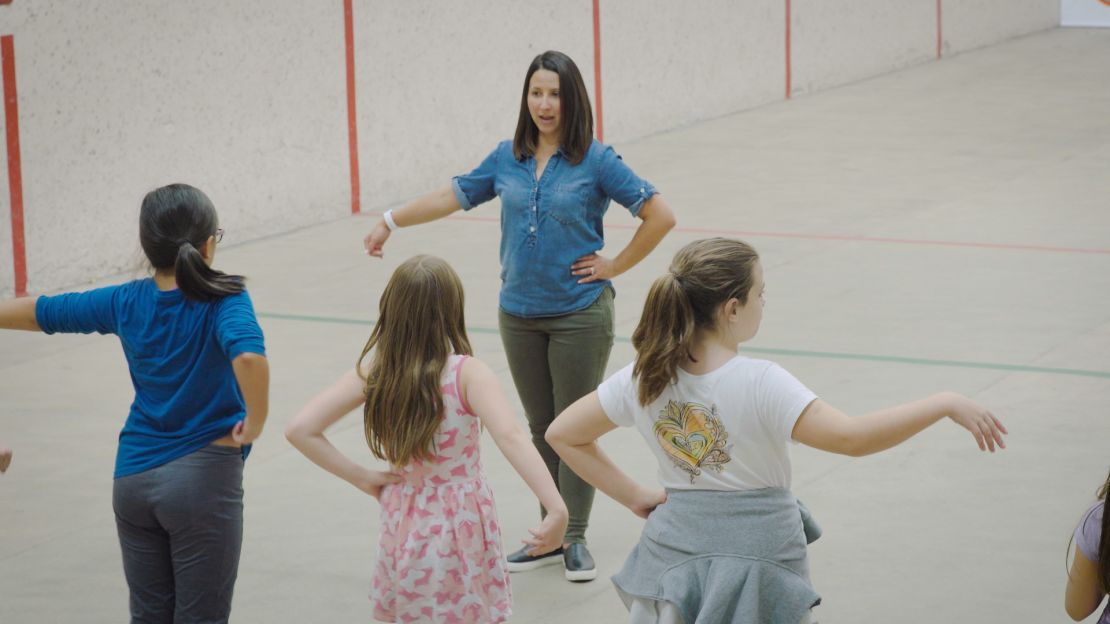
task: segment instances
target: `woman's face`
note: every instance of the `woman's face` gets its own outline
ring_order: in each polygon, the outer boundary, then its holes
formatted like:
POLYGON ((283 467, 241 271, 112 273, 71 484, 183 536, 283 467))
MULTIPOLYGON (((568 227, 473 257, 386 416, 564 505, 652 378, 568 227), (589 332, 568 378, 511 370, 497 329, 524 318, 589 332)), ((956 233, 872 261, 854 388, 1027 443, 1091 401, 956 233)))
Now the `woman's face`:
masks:
POLYGON ((544 69, 538 69, 532 75, 529 81, 528 100, 528 108, 532 119, 538 129, 541 136, 558 143, 561 138, 561 116, 559 75, 552 71, 544 69))

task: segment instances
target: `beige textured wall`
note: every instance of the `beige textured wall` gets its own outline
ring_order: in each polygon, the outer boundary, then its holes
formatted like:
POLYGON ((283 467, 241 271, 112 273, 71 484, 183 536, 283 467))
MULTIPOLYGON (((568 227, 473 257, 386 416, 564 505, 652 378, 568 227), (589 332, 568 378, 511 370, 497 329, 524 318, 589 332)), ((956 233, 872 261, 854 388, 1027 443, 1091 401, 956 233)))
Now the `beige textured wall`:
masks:
MULTIPOLYGON (((29 288, 33 293, 71 287, 142 265, 135 234, 140 197, 152 187, 183 180, 206 190, 218 206, 229 244, 349 215, 350 190, 343 2, 112 0, 78 3, 59 0, 16 0, 0 9, 0 34, 14 34, 18 78, 29 288)), ((556 4, 498 0, 433 1, 353 0, 362 210, 371 212, 447 183, 452 175, 468 170, 513 130, 524 72, 531 57, 548 48, 560 49, 576 60, 594 97, 592 0, 569 0, 556 4)), ((785 0, 700 0, 696 2, 600 0, 605 141, 620 142, 783 99, 785 90, 785 0)), ((792 0, 792 89, 797 96, 935 59, 937 0, 792 0)), ((944 53, 954 53, 1059 24, 1059 0, 944 0, 944 53)), ((0 161, 0 297, 14 290, 6 152, 0 161)))

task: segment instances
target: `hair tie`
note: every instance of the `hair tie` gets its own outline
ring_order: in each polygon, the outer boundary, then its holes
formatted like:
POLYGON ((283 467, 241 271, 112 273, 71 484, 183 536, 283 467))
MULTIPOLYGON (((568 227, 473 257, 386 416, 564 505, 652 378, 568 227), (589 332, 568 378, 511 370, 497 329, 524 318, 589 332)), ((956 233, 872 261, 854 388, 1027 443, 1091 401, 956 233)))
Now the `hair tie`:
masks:
POLYGON ((192 245, 191 241, 187 239, 182 238, 177 240, 176 243, 179 248, 184 245, 187 244, 192 245))

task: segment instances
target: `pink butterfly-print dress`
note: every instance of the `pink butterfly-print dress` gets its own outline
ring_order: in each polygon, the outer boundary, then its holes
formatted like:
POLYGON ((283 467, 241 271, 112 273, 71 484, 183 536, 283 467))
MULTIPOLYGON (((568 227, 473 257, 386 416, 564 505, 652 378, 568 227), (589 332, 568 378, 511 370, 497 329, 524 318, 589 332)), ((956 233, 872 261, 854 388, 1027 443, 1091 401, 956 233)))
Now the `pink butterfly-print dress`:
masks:
POLYGON ((384 487, 381 494, 381 526, 376 567, 369 596, 375 618, 386 622, 491 623, 505 621, 511 614, 511 593, 507 568, 502 552, 500 531, 493 498, 479 458, 480 422, 461 400, 457 383, 464 356, 451 355, 448 360, 441 383, 445 414, 436 438, 436 459, 417 462, 395 469, 406 477, 403 482, 384 487))

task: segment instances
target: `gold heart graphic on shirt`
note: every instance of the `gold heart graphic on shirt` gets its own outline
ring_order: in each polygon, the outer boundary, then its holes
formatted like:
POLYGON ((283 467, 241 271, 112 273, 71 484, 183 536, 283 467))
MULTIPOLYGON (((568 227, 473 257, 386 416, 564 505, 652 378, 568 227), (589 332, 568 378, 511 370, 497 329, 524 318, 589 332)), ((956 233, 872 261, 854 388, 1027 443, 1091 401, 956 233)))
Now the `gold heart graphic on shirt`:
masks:
POLYGON ((714 409, 695 403, 678 403, 670 400, 658 420, 654 423, 653 430, 661 447, 679 468, 691 474, 691 480, 701 472, 699 467, 710 467, 718 471, 722 470, 721 465, 732 460, 724 448, 727 437, 727 432, 716 417, 714 409))

